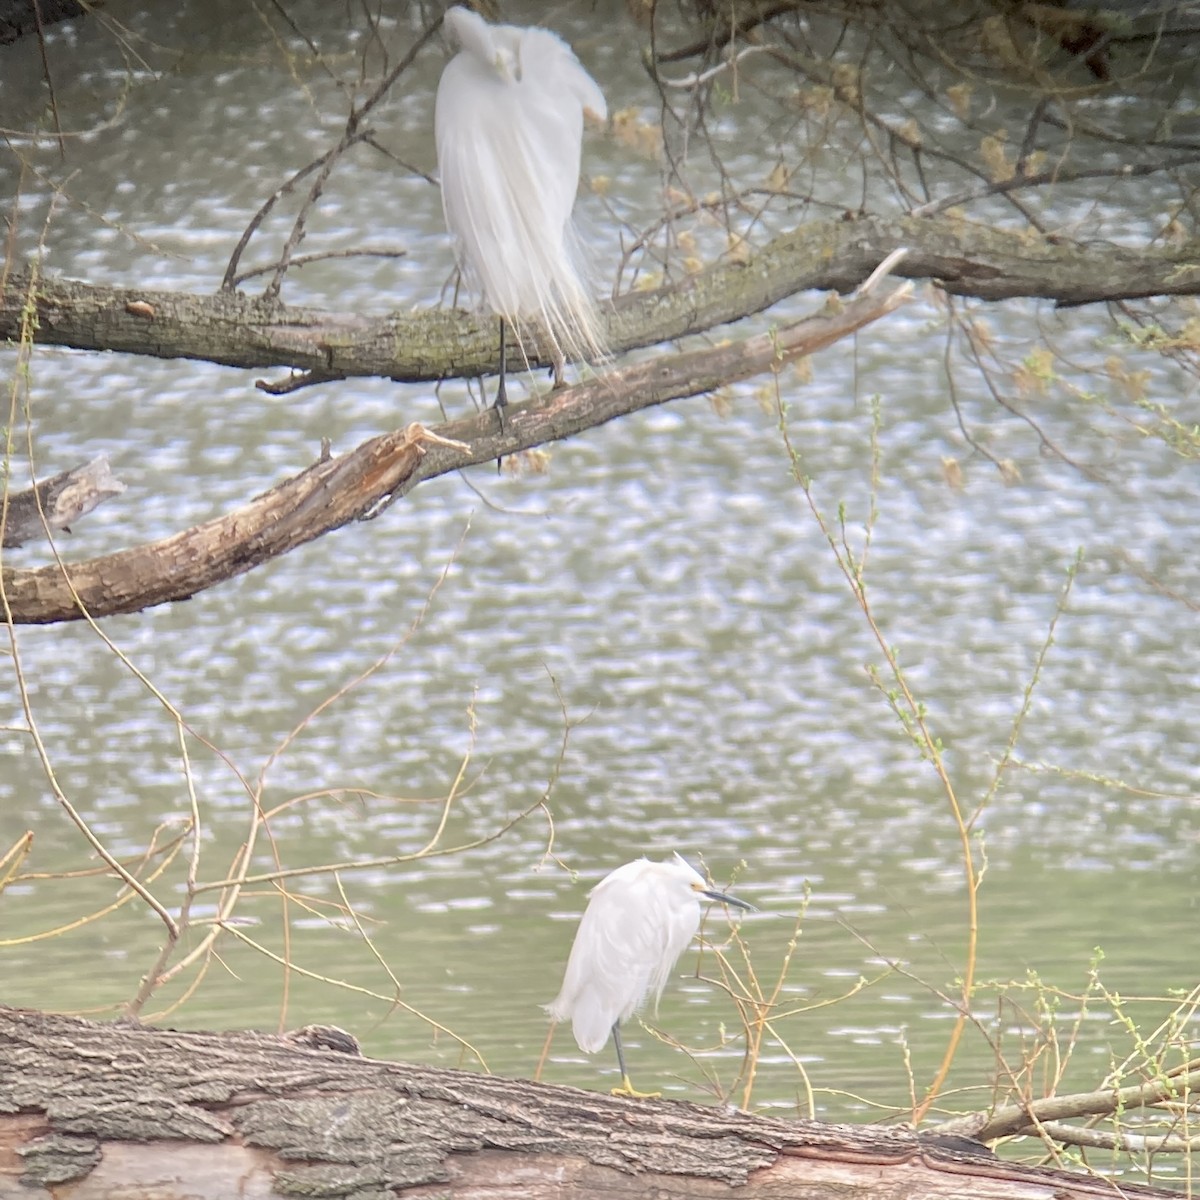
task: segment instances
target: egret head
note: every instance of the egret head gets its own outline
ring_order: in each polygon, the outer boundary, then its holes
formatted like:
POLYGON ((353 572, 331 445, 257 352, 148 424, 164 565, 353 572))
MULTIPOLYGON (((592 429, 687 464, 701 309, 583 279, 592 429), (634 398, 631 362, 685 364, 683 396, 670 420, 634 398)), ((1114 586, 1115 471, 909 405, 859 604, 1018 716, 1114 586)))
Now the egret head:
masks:
POLYGON ((709 888, 704 878, 689 865, 676 851, 671 859, 660 865, 676 872, 681 882, 699 898, 704 898, 746 911, 755 911, 754 906, 743 900, 709 888))
POLYGON ((481 64, 488 64, 494 69, 499 79, 506 83, 515 83, 521 79, 520 43, 523 30, 518 27, 490 24, 479 14, 462 5, 456 5, 447 10, 444 17, 444 28, 452 44, 471 55, 481 64))

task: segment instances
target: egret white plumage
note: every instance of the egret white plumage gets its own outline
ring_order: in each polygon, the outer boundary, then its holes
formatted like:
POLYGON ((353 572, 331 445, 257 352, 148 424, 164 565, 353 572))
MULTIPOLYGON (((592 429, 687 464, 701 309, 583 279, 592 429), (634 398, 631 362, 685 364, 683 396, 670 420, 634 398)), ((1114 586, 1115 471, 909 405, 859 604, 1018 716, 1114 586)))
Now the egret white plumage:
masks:
POLYGON ((574 1037, 581 1050, 592 1054, 603 1048, 611 1032, 621 1073, 621 1084, 612 1094, 642 1097, 659 1095, 634 1091, 625 1064, 619 1025, 652 998, 656 1006, 671 971, 698 929, 703 899, 751 911, 754 906, 708 887, 704 879, 677 853, 660 863, 643 858, 621 866, 602 879, 593 889, 575 937, 559 996, 545 1008, 554 1021, 571 1020, 574 1037))
POLYGON ((553 355, 556 383, 561 383, 564 358, 597 357, 603 349, 596 308, 586 284, 571 215, 579 182, 584 111, 606 118, 605 96, 563 40, 545 28, 492 25, 467 7, 455 6, 446 11, 443 28, 460 50, 442 72, 435 103, 435 134, 445 221, 454 238, 463 277, 500 321, 500 380, 495 406, 506 405, 505 325, 513 327, 528 361, 524 339, 535 330, 545 338, 553 355))

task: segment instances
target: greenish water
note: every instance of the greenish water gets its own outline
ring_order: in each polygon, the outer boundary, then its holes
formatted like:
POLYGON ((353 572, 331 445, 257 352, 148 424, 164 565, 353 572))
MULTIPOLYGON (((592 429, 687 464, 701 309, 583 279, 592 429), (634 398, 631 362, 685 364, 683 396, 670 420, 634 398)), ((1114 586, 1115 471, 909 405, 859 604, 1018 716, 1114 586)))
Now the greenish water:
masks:
MULTIPOLYGON (((232 934, 170 1023, 214 1028, 331 1022, 355 1032, 371 1055, 476 1066, 477 1060, 413 1009, 467 1041, 496 1073, 532 1075, 586 887, 622 861, 679 849, 762 909, 739 926, 761 989, 769 995, 798 923, 800 935, 758 1068, 751 1104, 804 1113, 807 1075, 821 1116, 866 1119, 906 1105, 931 1079, 946 1045, 965 959, 967 906, 959 838, 944 789, 870 680, 887 665, 791 473, 774 415, 747 386, 723 412, 701 399, 621 421, 555 447, 546 474, 498 479, 487 469, 426 484, 375 522, 344 530, 186 603, 104 622, 103 631, 219 754, 188 738, 188 764, 202 820, 200 880, 225 879, 250 823, 249 785, 291 729, 309 722, 268 770, 263 805, 282 805, 255 857, 256 872, 415 853, 433 837, 460 765, 470 757, 440 845, 489 841, 461 854, 292 879, 293 900, 262 884, 239 903, 240 932, 298 968, 292 973, 232 934), (317 706, 394 650, 378 671, 310 721, 317 706), (447 568, 422 624, 408 633, 447 568)), ((1044 397, 1036 417, 1051 440, 1107 470, 1099 480, 1044 454, 1026 423, 993 405, 979 379, 958 379, 966 413, 1021 473, 1013 485, 965 449, 948 403, 937 308, 927 298, 817 358, 811 381, 784 377, 789 430, 822 511, 859 551, 872 503, 876 509, 867 578, 872 613, 944 747, 949 776, 968 815, 985 798, 1045 649, 1010 769, 974 823, 981 928, 976 1009, 952 1077, 952 1107, 980 1107, 997 1084, 994 1043, 1014 1062, 1031 1050, 1043 992, 1028 979, 1061 989, 1056 1029, 1080 1028, 1063 1083, 1087 1089, 1134 1048, 1108 1002, 1082 1000, 1099 946, 1103 986, 1130 998, 1147 1032, 1196 981, 1196 688, 1200 651, 1193 601, 1200 592, 1194 526, 1200 492, 1194 467, 1095 404, 1044 397), (1078 551, 1083 560, 1047 650, 1059 599, 1078 551), (947 486, 943 457, 964 461, 965 487, 947 486)), ((174 37, 194 50, 161 79, 140 78, 121 118, 71 144, 65 164, 50 146, 22 153, 54 179, 77 171, 45 234, 47 270, 93 280, 212 291, 245 223, 276 183, 327 147, 342 119, 323 75, 306 78, 321 118, 312 116, 262 27, 248 18, 237 54, 204 43, 198 15, 184 11, 174 37)), ((269 400, 246 371, 37 349, 30 370, 30 411, 39 467, 45 473, 105 451, 130 492, 82 522, 63 548, 81 558, 168 534, 226 509, 310 462, 326 436, 340 452, 375 432, 469 405, 465 391, 352 380, 269 400)), ((110 878, 48 878, 97 866, 53 797, 23 724, 10 658, 0 686, 0 852, 32 829, 25 879, 0 895, 0 1001, 100 1013, 130 998, 161 944, 161 923, 135 902, 51 939, 23 940, 122 899, 110 878)), ((175 722, 94 630, 75 626, 17 631, 20 666, 57 781, 112 852, 134 858, 189 811, 175 722)), ((435 189, 365 155, 334 175, 312 242, 404 246, 407 257, 369 265, 338 259, 298 274, 287 300, 362 312, 436 303, 451 266, 435 189)), ((742 1057, 738 1008, 688 954, 655 1022, 694 1058, 632 1026, 627 1038, 635 1081, 693 1097, 735 1085, 742 1057)), ((1011 303, 986 314, 1011 347, 1055 336, 1095 363, 1107 352, 1104 315, 1011 303)), ((74 122, 127 68, 101 28, 56 31, 64 74, 62 106, 74 122)), ((391 147, 425 168, 433 165, 430 105, 441 57, 434 51, 376 122, 391 147)), ((572 38, 616 107, 654 103, 621 35, 572 38)), ((649 211, 657 172, 612 138, 593 137, 587 160, 649 211)), ((609 1050, 592 1062, 560 1030, 543 1078, 595 1088, 614 1083, 609 1050)), ((19 185, 18 253, 31 254, 43 232, 48 189, 29 174, 19 185)), ((0 47, 5 94, 39 104, 32 46, 0 47)), ((187 850, 153 884, 168 907, 181 902, 187 850)), ((586 211, 602 262, 616 258, 604 208, 586 211)), ((1185 387, 1155 358, 1144 356, 1156 394, 1185 387)), ((17 196, 19 166, 0 157, 3 195, 17 196)), ((191 971, 149 1009, 161 1013, 196 980, 191 971)), ((29 546, 4 562, 33 566, 46 554, 29 546)), ((193 917, 212 918, 215 892, 205 891, 193 917)))

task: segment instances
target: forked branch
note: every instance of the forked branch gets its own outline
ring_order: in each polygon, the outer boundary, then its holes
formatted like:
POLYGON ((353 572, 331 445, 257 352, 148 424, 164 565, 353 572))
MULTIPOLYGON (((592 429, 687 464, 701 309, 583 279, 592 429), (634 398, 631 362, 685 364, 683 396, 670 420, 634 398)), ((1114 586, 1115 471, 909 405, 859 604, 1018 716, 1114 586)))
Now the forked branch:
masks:
MULTIPOLYGON (((1038 1136, 1040 1127, 1057 1141, 1096 1146, 1100 1133, 1103 1145, 1113 1145, 1105 1131, 1078 1129, 1063 1124, 1066 1120, 1087 1117, 1108 1116, 1171 1101, 1194 1108, 1200 1103, 1200 1062, 1193 1062, 1172 1073, 1145 1083, 1119 1088, 1107 1088, 1085 1093, 1051 1096, 1016 1105, 1006 1105, 987 1113, 978 1113, 945 1121, 936 1127, 935 1132, 969 1137, 986 1142, 1017 1135, 1038 1136)), ((1167 1148, 1182 1149, 1185 1142, 1197 1142, 1194 1137, 1171 1139, 1182 1145, 1167 1148)))

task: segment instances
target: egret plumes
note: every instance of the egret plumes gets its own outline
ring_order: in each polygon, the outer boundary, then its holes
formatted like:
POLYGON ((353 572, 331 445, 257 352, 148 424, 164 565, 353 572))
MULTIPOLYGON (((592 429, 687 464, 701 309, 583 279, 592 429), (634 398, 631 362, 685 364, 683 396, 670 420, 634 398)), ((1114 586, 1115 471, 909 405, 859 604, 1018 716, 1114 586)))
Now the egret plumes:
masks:
POLYGON ((709 888, 703 878, 678 854, 660 863, 642 858, 614 870, 592 889, 572 947, 561 990, 546 1010, 555 1021, 571 1020, 576 1043, 586 1053, 598 1052, 612 1035, 623 1080, 613 1093, 634 1096, 656 1095, 634 1092, 625 1064, 619 1025, 652 999, 656 1006, 671 971, 699 928, 702 901, 709 900, 751 911, 753 905, 709 888))
POLYGON ((492 25, 466 7, 452 7, 445 14, 444 29, 460 50, 442 72, 435 103, 435 135, 445 217, 466 282, 501 321, 500 406, 504 400, 504 325, 511 325, 523 347, 530 333, 540 335, 552 352, 558 382, 565 358, 595 358, 604 352, 596 308, 589 291, 571 218, 579 180, 585 108, 602 120, 608 115, 603 93, 563 40, 545 28, 492 25))

